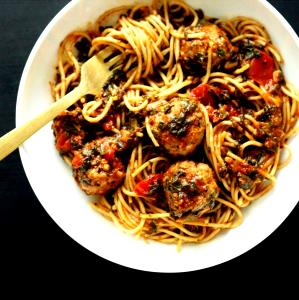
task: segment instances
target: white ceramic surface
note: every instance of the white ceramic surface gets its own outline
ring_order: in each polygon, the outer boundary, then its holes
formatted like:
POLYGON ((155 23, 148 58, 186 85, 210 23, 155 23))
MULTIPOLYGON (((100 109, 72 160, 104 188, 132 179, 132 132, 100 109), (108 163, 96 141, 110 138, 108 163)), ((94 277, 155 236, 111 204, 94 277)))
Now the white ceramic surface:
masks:
MULTIPOLYGON (((126 235, 95 211, 88 204, 88 197, 80 190, 72 177, 72 172, 55 150, 51 124, 49 124, 24 143, 20 150, 21 158, 28 178, 36 195, 45 209, 57 224, 71 237, 80 244, 103 258, 122 265, 141 270, 164 272, 179 272, 203 269, 212 266, 225 262, 242 254, 258 244, 276 229, 285 219, 295 206, 297 202, 297 189, 299 174, 299 151, 295 152, 291 164, 280 172, 275 189, 265 197, 254 203, 244 211, 244 222, 240 227, 225 232, 210 242, 200 245, 186 245, 179 254, 175 245, 165 245, 157 243, 146 243, 131 236, 126 235)), ((122 4, 130 4, 135 2, 130 0, 112 0, 108 1, 94 0, 74 0, 61 10, 46 28, 38 40, 29 57, 22 76, 19 89, 16 112, 16 123, 19 125, 47 107, 52 101, 50 93, 49 82, 53 77, 57 51, 59 44, 66 34, 76 29, 85 27, 89 21, 95 20, 103 11, 122 4)), ((187 2, 196 8, 202 8, 207 15, 222 18, 240 15, 250 16, 263 22, 270 33, 272 39, 282 53, 285 60, 284 71, 287 78, 299 88, 299 75, 297 77, 299 45, 298 37, 286 21, 270 4, 263 0, 191 0, 187 2)), ((293 149, 299 149, 299 138, 294 138, 290 144, 293 149)))

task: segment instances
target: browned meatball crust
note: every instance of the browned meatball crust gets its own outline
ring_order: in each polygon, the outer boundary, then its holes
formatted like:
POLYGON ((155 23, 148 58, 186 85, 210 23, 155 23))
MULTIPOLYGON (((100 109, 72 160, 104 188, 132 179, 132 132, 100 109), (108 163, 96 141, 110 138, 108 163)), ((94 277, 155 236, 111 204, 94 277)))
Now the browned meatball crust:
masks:
POLYGON ((74 156, 72 160, 73 173, 76 180, 83 191, 90 195, 98 194, 99 195, 103 195, 116 188, 120 185, 125 176, 125 169, 124 165, 119 157, 119 153, 132 146, 135 144, 136 140, 135 132, 131 132, 127 130, 121 130, 120 133, 113 136, 108 136, 96 139, 86 144, 80 149, 74 152, 74 156))
POLYGON ((188 155, 193 153, 198 145, 200 144, 203 138, 205 130, 205 124, 204 117, 198 102, 187 98, 174 97, 169 102, 165 100, 161 100, 153 103, 148 106, 148 110, 150 114, 149 119, 149 124, 152 132, 161 147, 162 145, 169 154, 175 157, 188 155))
POLYGON ((192 161, 182 161, 176 163, 169 168, 165 174, 163 180, 163 185, 167 202, 170 210, 174 215, 178 217, 187 212, 196 212, 203 209, 208 209, 212 207, 216 198, 218 197, 219 189, 215 180, 214 173, 208 165, 203 163, 196 163, 192 161))
POLYGON ((221 62, 229 59, 233 50, 233 47, 230 42, 225 32, 215 24, 206 24, 196 27, 186 28, 186 39, 181 39, 180 52, 180 59, 184 67, 192 72, 199 73, 207 69, 208 55, 209 48, 211 47, 212 51, 212 67, 218 66, 221 62), (196 33, 200 36, 198 38, 188 39, 188 33, 196 33))

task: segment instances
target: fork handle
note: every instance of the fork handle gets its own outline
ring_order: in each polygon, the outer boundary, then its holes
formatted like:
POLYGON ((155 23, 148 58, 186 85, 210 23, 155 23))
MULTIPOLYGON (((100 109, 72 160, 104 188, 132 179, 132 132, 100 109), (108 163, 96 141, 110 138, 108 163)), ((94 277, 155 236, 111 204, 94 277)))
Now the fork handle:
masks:
POLYGON ((12 130, 0 138, 0 161, 12 152, 22 144, 26 140, 62 112, 73 104, 85 94, 81 86, 80 85, 63 97, 49 106, 48 109, 38 115, 24 124, 12 130))

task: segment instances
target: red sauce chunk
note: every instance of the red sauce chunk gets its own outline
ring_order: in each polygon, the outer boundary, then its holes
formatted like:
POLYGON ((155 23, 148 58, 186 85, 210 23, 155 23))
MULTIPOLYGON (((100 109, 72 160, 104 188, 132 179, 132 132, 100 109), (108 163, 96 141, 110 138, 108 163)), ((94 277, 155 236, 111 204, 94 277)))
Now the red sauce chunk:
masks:
POLYGON ((108 161, 110 161, 114 160, 115 156, 115 150, 112 148, 108 148, 107 152, 104 154, 104 158, 108 161))
POLYGON ((250 67, 248 71, 248 74, 249 78, 254 80, 259 83, 259 84, 264 85, 268 84, 272 79, 273 77, 273 73, 275 69, 274 61, 269 55, 262 51, 260 51, 260 57, 256 57, 252 59, 250 67))
POLYGON ((208 84, 201 84, 195 88, 191 91, 191 97, 197 98, 203 105, 207 105, 214 106, 214 100, 211 94, 210 93, 210 88, 208 84))
POLYGON ((159 187, 162 186, 162 181, 163 175, 161 174, 152 174, 154 175, 150 175, 149 178, 148 178, 137 183, 134 189, 134 193, 135 192, 140 196, 153 196, 156 194, 157 194, 159 187))
POLYGON ((67 152, 71 151, 71 140, 67 133, 63 131, 61 131, 58 135, 56 141, 56 147, 58 151, 63 152, 67 152))
POLYGON ((84 161, 84 158, 80 152, 77 152, 74 156, 72 160, 72 165, 74 169, 78 169, 79 168, 83 165, 84 161))

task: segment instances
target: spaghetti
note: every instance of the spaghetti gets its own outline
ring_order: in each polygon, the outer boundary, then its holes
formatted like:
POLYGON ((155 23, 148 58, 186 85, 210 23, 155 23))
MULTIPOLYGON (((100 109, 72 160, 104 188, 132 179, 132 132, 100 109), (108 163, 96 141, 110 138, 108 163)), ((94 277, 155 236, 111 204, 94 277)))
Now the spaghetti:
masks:
POLYGON ((298 131, 295 127, 299 114, 299 96, 294 87, 284 79, 280 66, 284 61, 262 24, 250 18, 238 17, 226 20, 220 20, 204 16, 202 10, 195 10, 180 0, 155 1, 150 5, 136 5, 132 7, 120 7, 107 12, 85 31, 77 31, 68 35, 61 44, 58 53, 57 75, 51 89, 56 101, 77 86, 80 80, 80 68, 83 62, 103 48, 110 47, 115 50, 112 56, 122 57, 123 66, 96 97, 87 95, 55 119, 53 125, 57 149, 72 166, 75 178, 80 186, 87 194, 98 194, 98 200, 92 203, 93 207, 127 233, 165 243, 200 243, 212 239, 222 230, 236 227, 242 223, 242 209, 266 193, 274 186, 277 170, 289 162, 290 157, 281 162, 280 158, 284 148, 291 154, 286 141, 298 131), (110 18, 118 19, 115 24, 109 24, 110 18), (209 175, 208 167, 216 175, 209 175))

